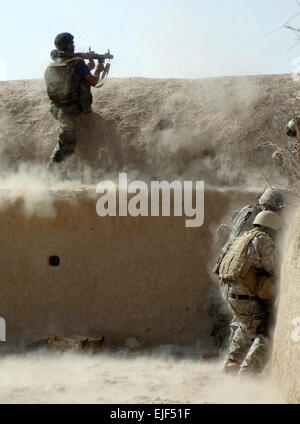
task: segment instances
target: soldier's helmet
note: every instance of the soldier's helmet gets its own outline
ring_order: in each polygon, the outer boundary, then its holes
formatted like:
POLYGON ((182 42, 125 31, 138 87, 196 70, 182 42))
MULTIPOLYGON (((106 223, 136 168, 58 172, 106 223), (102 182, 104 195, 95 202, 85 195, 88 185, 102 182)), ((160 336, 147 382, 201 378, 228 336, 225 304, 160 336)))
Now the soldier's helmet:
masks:
POLYGON ((295 138, 296 136, 297 138, 297 132, 295 126, 294 119, 290 120, 286 127, 286 132, 287 136, 295 138))
POLYGON ((259 204, 262 205, 266 205, 270 207, 275 210, 279 210, 283 208, 284 207, 284 203, 283 192, 278 188, 268 188, 259 199, 259 204))
POLYGON ((54 43, 57 49, 61 51, 66 51, 68 47, 69 44, 73 42, 74 37, 72 34, 68 33, 61 33, 57 35, 54 41, 54 43))
POLYGON ((282 227, 282 222, 280 217, 275 212, 269 211, 264 211, 260 213, 256 216, 256 217, 253 224, 255 226, 262 226, 271 229, 275 231, 279 231, 282 227))

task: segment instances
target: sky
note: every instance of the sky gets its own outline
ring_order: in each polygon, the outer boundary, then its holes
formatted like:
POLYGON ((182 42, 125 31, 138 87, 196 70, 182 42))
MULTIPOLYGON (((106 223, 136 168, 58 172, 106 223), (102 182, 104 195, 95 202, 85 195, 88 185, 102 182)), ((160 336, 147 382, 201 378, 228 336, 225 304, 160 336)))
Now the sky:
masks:
MULTIPOLYGON (((293 32, 283 28, 270 34, 300 10, 296 0, 111 0, 90 0, 86 2, 76 0, 26 1, 17 0, 9 2, 1 2, 0 51, 0 80, 43 78, 44 71, 50 60, 50 52, 54 47, 53 40, 59 32, 71 32, 75 37, 76 51, 87 51, 90 45, 97 53, 104 53, 109 48, 114 56, 111 73, 113 77, 187 78, 201 78, 214 76, 289 73, 293 71, 292 60, 300 56, 300 44, 294 46, 297 38, 293 32)), ((292 20, 291 24, 300 27, 300 16, 292 20)))

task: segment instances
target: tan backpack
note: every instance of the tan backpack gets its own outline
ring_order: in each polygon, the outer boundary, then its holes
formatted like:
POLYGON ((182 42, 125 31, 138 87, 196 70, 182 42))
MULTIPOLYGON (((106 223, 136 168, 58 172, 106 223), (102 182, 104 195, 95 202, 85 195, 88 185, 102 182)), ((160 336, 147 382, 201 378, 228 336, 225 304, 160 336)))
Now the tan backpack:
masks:
POLYGON ((73 58, 71 59, 60 59, 51 63, 46 69, 44 77, 46 82, 48 95, 51 101, 58 105, 67 103, 76 102, 78 99, 79 88, 81 77, 75 74, 75 67, 77 63, 82 59, 78 58, 73 58))
POLYGON ((247 250, 252 240, 259 235, 265 235, 267 234, 257 229, 254 229, 235 239, 229 247, 222 260, 219 266, 219 276, 222 281, 233 281, 241 284, 247 287, 251 295, 255 296, 259 285, 259 280, 260 276, 259 273, 247 259, 247 250))

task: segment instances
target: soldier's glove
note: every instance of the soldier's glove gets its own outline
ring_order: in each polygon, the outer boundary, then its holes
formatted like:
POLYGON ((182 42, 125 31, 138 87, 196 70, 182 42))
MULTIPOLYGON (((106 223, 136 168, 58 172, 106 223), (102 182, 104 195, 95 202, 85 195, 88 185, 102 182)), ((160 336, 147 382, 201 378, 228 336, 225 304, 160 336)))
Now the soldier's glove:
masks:
POLYGON ((103 72, 105 68, 104 64, 102 62, 98 62, 98 65, 97 65, 95 73, 98 73, 96 74, 103 72))
POLYGON ((90 71, 94 69, 95 67, 95 63, 93 59, 91 59, 88 64, 88 69, 89 67, 90 71))

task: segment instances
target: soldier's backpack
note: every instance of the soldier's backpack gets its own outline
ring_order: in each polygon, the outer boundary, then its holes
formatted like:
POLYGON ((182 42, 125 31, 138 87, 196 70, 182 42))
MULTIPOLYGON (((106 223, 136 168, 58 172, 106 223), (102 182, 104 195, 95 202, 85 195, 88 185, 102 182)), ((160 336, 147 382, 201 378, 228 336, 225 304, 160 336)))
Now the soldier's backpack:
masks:
POLYGON ((231 240, 243 234, 244 232, 249 231, 254 228, 253 227, 253 223, 256 217, 261 211, 260 207, 248 205, 250 206, 248 206, 244 207, 237 215, 234 220, 233 227, 231 232, 230 237, 231 240))
POLYGON ((71 59, 58 59, 57 61, 53 61, 47 68, 44 75, 47 87, 47 92, 50 99, 54 104, 58 105, 62 105, 74 103, 78 103, 79 89, 80 84, 81 80, 81 77, 75 73, 75 67, 79 60, 83 60, 80 58, 73 58, 71 59))
POLYGON ((233 241, 228 248, 219 266, 218 273, 219 276, 222 281, 234 282, 239 283, 247 287, 251 295, 255 296, 259 283, 260 274, 248 260, 247 255, 248 248, 251 242, 255 237, 267 234, 257 229, 254 229, 245 233, 233 241))

